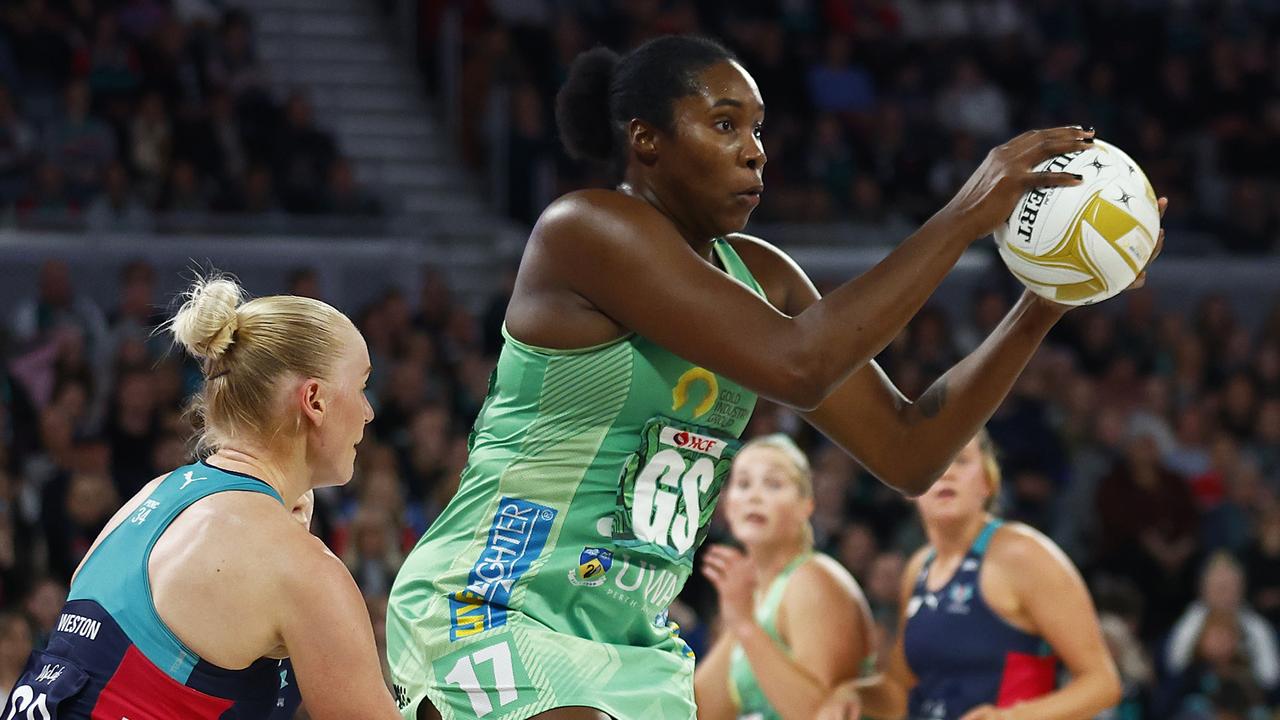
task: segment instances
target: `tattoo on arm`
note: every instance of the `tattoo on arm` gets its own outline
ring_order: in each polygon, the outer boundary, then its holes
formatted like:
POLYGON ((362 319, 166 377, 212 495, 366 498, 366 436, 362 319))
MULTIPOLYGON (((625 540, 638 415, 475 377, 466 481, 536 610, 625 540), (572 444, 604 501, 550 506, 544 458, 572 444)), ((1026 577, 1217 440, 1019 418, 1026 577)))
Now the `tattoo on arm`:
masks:
POLYGON ((918 421, 924 419, 931 419, 937 416, 945 406, 947 398, 947 382, 945 378, 940 378, 928 388, 912 406, 912 421, 918 421))

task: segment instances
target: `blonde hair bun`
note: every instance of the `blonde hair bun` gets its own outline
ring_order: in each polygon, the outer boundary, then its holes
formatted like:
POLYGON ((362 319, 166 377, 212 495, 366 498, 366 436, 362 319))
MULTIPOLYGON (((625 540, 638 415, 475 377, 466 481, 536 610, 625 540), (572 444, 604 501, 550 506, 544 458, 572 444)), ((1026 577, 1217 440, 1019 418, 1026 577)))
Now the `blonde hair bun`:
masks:
POLYGON ((239 325, 238 308, 244 300, 244 292, 234 280, 224 276, 215 276, 206 278, 199 278, 184 295, 185 300, 172 321, 171 330, 175 338, 192 356, 215 363, 233 343, 233 336, 239 325))

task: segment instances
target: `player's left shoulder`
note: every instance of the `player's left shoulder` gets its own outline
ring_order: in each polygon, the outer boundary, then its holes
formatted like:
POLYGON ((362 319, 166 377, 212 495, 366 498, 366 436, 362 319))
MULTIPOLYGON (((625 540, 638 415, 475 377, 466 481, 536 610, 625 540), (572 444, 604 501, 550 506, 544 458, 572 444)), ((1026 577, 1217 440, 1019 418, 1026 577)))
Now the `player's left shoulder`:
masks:
POLYGON ((1025 578, 1034 577, 1054 568, 1073 568, 1071 561, 1051 539, 1035 528, 1019 522, 1006 522, 996 531, 987 550, 988 559, 1007 571, 1012 578, 1025 578))
POLYGON ((812 286, 802 269, 787 253, 765 239, 744 233, 730 233, 724 238, 738 255, 764 290, 771 304, 785 312, 792 297, 801 294, 806 290, 811 291, 812 286))
POLYGON ((789 255, 775 245, 760 237, 744 233, 731 233, 723 237, 733 249, 755 273, 758 267, 760 272, 780 271, 798 267, 789 255))
POLYGON ((846 599, 855 599, 862 596, 855 579, 837 560, 820 553, 815 553, 795 570, 790 580, 785 594, 790 597, 846 599))

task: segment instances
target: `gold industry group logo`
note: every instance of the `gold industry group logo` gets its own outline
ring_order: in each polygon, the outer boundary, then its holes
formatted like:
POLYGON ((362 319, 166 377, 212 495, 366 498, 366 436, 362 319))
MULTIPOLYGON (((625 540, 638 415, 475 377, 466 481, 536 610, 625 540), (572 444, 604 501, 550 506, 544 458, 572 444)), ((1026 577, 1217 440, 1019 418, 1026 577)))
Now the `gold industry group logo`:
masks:
POLYGON ((713 408, 719 395, 718 381, 714 373, 701 367, 693 367, 681 375, 672 391, 672 412, 679 412, 689 401, 690 388, 696 383, 706 384, 706 393, 702 398, 693 408, 693 418, 700 418, 713 408))

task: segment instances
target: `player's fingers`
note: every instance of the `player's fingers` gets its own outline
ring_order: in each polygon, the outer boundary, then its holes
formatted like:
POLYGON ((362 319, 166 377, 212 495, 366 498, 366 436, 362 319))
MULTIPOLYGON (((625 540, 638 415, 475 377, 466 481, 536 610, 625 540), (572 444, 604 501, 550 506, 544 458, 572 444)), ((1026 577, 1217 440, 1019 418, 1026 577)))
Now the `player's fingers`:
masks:
POLYGON ((1092 137, 1081 135, 1077 129, 1074 135, 1049 137, 1042 137, 1022 150, 1020 157, 1027 167, 1033 167, 1056 156, 1086 150, 1092 146, 1092 137))
POLYGON ((1039 187, 1062 186, 1072 186, 1079 185, 1083 180, 1082 176, 1073 173, 1057 172, 1028 172, 1021 178, 1024 189, 1028 190, 1039 187))
POLYGON ((726 570, 726 566, 723 559, 709 555, 703 558, 703 569, 709 569, 720 575, 724 574, 726 570))
POLYGON ((1133 290, 1141 288, 1145 286, 1146 278, 1146 271, 1144 271, 1138 275, 1128 289, 1133 290))
POLYGON ((845 720, 848 716, 847 707, 842 703, 838 704, 830 703, 821 708, 815 720, 845 720))
POLYGON ((719 569, 704 564, 702 567, 702 573, 715 587, 719 588, 723 577, 719 569))
MULTIPOLYGON (((1078 126, 1065 126, 1034 130, 1019 136, 1006 146, 1017 155, 1022 156, 1038 151, 1043 152, 1048 150, 1052 147, 1075 143, 1087 147, 1094 136, 1094 132, 1092 128, 1085 129, 1078 126)), ((1047 158, 1057 153, 1050 152, 1043 157, 1047 158)))
POLYGON ((1162 218, 1167 208, 1168 204, 1168 197, 1161 197, 1157 200, 1157 204, 1160 217, 1162 218))
POLYGON ((1066 139, 1092 138, 1095 134, 1094 128, 1075 125, 1035 129, 1022 133, 1009 142, 1008 147, 1024 150, 1046 141, 1058 141, 1066 139))
POLYGON ((737 549, 727 545, 715 545, 709 549, 707 555, 710 557, 716 557, 727 563, 743 556, 737 549))
POLYGON ((722 563, 727 559, 723 546, 717 545, 713 545, 708 548, 704 554, 704 562, 712 560, 722 563))

